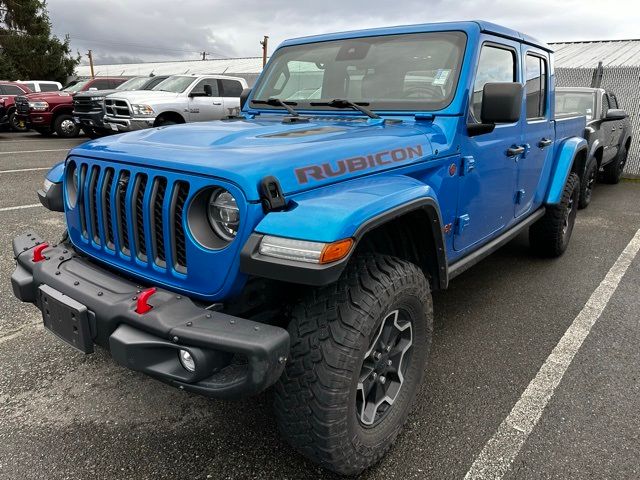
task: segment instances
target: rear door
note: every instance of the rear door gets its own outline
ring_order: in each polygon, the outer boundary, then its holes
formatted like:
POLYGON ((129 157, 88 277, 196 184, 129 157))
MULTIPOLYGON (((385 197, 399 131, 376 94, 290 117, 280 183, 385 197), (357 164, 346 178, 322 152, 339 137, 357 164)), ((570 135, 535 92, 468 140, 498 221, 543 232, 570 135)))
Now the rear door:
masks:
MULTIPOLYGON (((516 182, 516 158, 507 155, 508 149, 522 145, 522 119, 514 123, 497 125, 492 132, 467 138, 467 144, 463 154, 462 174, 458 200, 458 215, 455 226, 454 249, 460 251, 481 243, 498 234, 513 218, 514 189, 516 182)), ((487 82, 521 82, 520 53, 520 44, 506 39, 496 42, 494 37, 483 35, 481 38, 482 44, 477 64, 467 123, 480 123, 483 87, 487 82)))
POLYGON ((220 119, 224 117, 223 104, 222 99, 220 96, 218 81, 214 78, 206 78, 197 82, 190 92, 190 94, 196 93, 200 96, 189 96, 188 102, 188 113, 190 122, 206 121, 220 119), (211 96, 201 96, 205 94, 205 85, 211 86, 211 96))
POLYGON ((220 79, 219 82, 225 114, 228 116, 234 116, 239 114, 240 106, 240 95, 243 90, 243 85, 238 80, 230 79, 220 79))
POLYGON ((523 127, 523 134, 525 153, 515 158, 517 169, 517 183, 514 198, 515 205, 514 210, 515 218, 524 215, 531 211, 536 205, 535 196, 541 181, 543 168, 551 162, 554 142, 554 126, 551 118, 549 60, 548 52, 523 44, 522 49, 523 69, 525 73, 525 96, 522 110, 525 116, 525 121, 523 127))

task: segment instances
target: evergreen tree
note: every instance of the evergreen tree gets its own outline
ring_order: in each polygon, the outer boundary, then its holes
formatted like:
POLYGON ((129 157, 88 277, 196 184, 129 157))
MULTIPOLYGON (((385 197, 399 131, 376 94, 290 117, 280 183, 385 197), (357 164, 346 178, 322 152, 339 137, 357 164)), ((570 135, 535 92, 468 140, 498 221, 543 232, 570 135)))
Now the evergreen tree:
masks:
POLYGON ((72 75, 80 60, 80 56, 72 56, 68 36, 61 40, 51 34, 51 24, 47 12, 45 0, 0 0, 0 79, 14 80, 19 79, 24 80, 28 79, 53 80, 65 83, 68 76, 72 75))

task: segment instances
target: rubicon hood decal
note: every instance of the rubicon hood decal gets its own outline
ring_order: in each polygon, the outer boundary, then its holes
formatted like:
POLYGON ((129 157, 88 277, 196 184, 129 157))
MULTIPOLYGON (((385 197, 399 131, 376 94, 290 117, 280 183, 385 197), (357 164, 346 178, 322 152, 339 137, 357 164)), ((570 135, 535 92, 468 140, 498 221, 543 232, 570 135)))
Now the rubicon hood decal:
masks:
POLYGON ((387 165, 397 162, 401 162, 415 158, 419 158, 423 156, 423 146, 419 145, 403 147, 391 150, 386 150, 364 156, 358 156, 326 163, 308 166, 295 169, 294 171, 299 184, 306 184, 311 180, 324 180, 328 178, 339 177, 343 175, 361 171, 373 169, 378 166, 387 165))

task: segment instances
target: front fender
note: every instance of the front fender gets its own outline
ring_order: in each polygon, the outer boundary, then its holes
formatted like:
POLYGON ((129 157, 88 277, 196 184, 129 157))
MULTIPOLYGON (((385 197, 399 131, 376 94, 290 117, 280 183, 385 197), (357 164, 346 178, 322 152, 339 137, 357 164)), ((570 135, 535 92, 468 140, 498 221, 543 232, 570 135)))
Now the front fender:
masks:
POLYGON ((573 164, 578 154, 583 151, 586 156, 587 150, 587 142, 583 138, 575 137, 570 137, 562 142, 556 153, 556 157, 554 163, 551 173, 551 180, 546 194, 544 203, 548 205, 558 204, 561 199, 563 190, 568 177, 571 172, 573 164))
POLYGON ((243 251, 241 264, 245 273, 312 285, 328 284, 338 279, 350 257, 333 264, 324 265, 300 264, 296 262, 281 262, 256 254, 262 235, 268 235, 328 243, 347 238, 353 238, 357 243, 367 232, 384 223, 413 210, 424 209, 428 216, 435 246, 435 252, 438 268, 436 280, 441 288, 447 288, 447 266, 438 200, 434 191, 431 187, 413 178, 402 175, 391 175, 358 179, 303 193, 291 199, 293 207, 285 211, 268 213, 255 228, 256 233, 243 251))

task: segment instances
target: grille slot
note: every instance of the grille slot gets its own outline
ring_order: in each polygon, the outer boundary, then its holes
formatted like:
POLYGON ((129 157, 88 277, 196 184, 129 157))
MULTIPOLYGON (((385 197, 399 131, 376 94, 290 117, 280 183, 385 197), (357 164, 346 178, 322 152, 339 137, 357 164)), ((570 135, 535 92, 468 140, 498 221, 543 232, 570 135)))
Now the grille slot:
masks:
POLYGON ((94 164, 80 163, 78 167, 79 180, 77 208, 83 238, 97 248, 120 252, 120 257, 134 257, 140 261, 185 274, 187 270, 186 237, 183 223, 185 214, 184 210, 189 194, 189 183, 185 181, 169 181, 167 177, 136 173, 124 169, 120 170, 111 166, 104 168, 94 164))
POLYGON ((106 115, 116 117, 129 118, 131 115, 128 102, 124 100, 105 98, 104 102, 104 106, 106 115))

